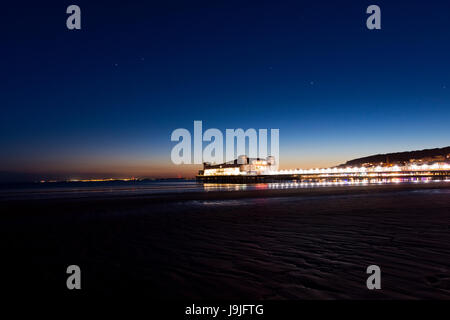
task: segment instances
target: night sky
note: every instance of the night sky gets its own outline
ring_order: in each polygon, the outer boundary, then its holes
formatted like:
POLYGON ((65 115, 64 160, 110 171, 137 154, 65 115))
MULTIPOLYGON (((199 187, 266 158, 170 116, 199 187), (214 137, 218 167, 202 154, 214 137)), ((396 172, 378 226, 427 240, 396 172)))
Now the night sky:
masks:
POLYGON ((119 1, 73 1, 4 2, 1 7, 0 97, 1 101, 0 136, 0 179, 108 177, 164 177, 193 176, 200 166, 174 166, 170 160, 170 150, 176 144, 170 141, 170 133, 177 128, 193 129, 193 120, 202 120, 205 128, 280 128, 281 168, 305 168, 337 165, 353 158, 372 154, 448 146, 450 138, 450 1, 260 1, 119 1), (66 7, 72 4, 80 5, 82 15, 82 30, 71 31, 66 28, 66 7), (382 31, 366 29, 366 8, 372 4, 380 5, 382 13, 382 31))

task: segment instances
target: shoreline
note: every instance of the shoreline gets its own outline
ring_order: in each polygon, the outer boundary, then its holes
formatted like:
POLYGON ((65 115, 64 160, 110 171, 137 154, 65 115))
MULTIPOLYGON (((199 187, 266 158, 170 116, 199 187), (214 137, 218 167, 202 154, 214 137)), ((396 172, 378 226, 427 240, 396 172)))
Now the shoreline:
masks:
POLYGON ((234 200, 258 198, 299 197, 309 197, 369 194, 378 193, 401 192, 417 190, 450 189, 450 182, 436 181, 424 183, 375 184, 344 186, 325 186, 309 188, 271 189, 247 190, 205 191, 176 192, 154 193, 131 195, 104 195, 84 197, 71 197, 32 199, 0 199, 0 208, 7 207, 11 205, 15 206, 44 205, 49 204, 53 205, 60 204, 76 204, 77 206, 87 204, 99 204, 112 205, 116 203, 126 203, 145 204, 168 203, 200 200, 234 200))

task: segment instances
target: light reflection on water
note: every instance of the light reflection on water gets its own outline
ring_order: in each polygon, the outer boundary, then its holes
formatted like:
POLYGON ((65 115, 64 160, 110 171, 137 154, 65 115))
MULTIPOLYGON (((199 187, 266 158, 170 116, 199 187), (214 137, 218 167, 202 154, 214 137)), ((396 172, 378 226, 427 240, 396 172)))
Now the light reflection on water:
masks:
POLYGON ((0 188, 0 200, 23 199, 44 199, 67 198, 103 197, 139 195, 177 194, 181 193, 194 192, 231 191, 285 189, 348 186, 362 186, 379 184, 420 183, 428 183, 441 181, 450 182, 449 177, 445 180, 434 180, 428 177, 420 178, 388 178, 382 179, 348 180, 344 179, 337 181, 318 181, 304 182, 288 181, 264 183, 243 184, 229 183, 204 183, 193 180, 188 181, 154 182, 151 181, 88 183, 36 184, 38 185, 10 188, 0 188))
POLYGON ((389 184, 412 183, 448 182, 450 182, 450 179, 440 180, 436 180, 429 177, 422 177, 420 178, 394 178, 372 179, 350 180, 346 179, 331 181, 324 180, 303 182, 288 181, 282 182, 274 182, 250 184, 203 183, 204 191, 238 191, 249 190, 280 189, 311 188, 320 187, 343 186, 359 186, 389 184))
MULTIPOLYGON (((384 185, 389 184, 413 184, 440 182, 450 182, 450 179, 439 180, 427 177, 423 178, 398 178, 378 179, 352 180, 328 181, 302 182, 289 181, 251 184, 219 184, 205 183, 204 186, 205 191, 232 191, 255 190, 270 190, 291 189, 302 188, 306 189, 311 188, 329 187, 350 186, 384 185)), ((299 197, 290 198, 275 197, 271 198, 230 199, 224 200, 197 200, 188 202, 194 206, 209 206, 213 207, 224 206, 244 206, 258 204, 267 205, 270 203, 284 201, 282 202, 296 201, 308 199, 308 197, 299 197)), ((410 192, 429 193, 435 193, 450 192, 450 190, 430 190, 413 190, 410 192)), ((358 198, 362 195, 351 195, 358 198)))

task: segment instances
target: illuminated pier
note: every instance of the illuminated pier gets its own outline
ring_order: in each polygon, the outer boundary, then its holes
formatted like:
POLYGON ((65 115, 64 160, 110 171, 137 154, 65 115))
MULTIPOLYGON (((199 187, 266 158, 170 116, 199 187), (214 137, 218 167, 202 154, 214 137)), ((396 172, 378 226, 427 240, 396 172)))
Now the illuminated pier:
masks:
POLYGON ((450 164, 446 163, 439 163, 418 165, 413 164, 402 166, 395 165, 383 166, 357 167, 339 167, 315 169, 306 169, 276 170, 274 163, 269 160, 253 159, 249 159, 244 157, 233 162, 219 165, 204 164, 204 169, 200 171, 197 177, 198 181, 209 182, 242 183, 264 182, 288 180, 303 182, 304 181, 327 181, 348 180, 350 181, 380 179, 409 178, 420 178, 447 179, 450 175, 450 164))

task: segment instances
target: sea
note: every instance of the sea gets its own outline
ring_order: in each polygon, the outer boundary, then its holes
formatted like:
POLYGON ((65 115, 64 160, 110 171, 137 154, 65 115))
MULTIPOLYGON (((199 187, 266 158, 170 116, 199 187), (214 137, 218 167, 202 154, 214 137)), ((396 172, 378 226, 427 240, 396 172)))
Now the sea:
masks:
POLYGON ((375 179, 354 181, 345 179, 334 181, 324 181, 306 182, 288 181, 264 183, 241 184, 233 183, 205 183, 194 180, 139 180, 125 181, 121 180, 84 182, 80 181, 56 182, 19 183, 9 184, 0 184, 0 200, 52 199, 61 198, 79 198, 105 196, 105 197, 122 195, 124 196, 186 193, 188 192, 237 191, 275 189, 318 188, 325 187, 382 185, 393 184, 406 184, 429 183, 446 181, 450 183, 450 179, 444 180, 439 180, 426 177, 422 178, 397 178, 375 179))

